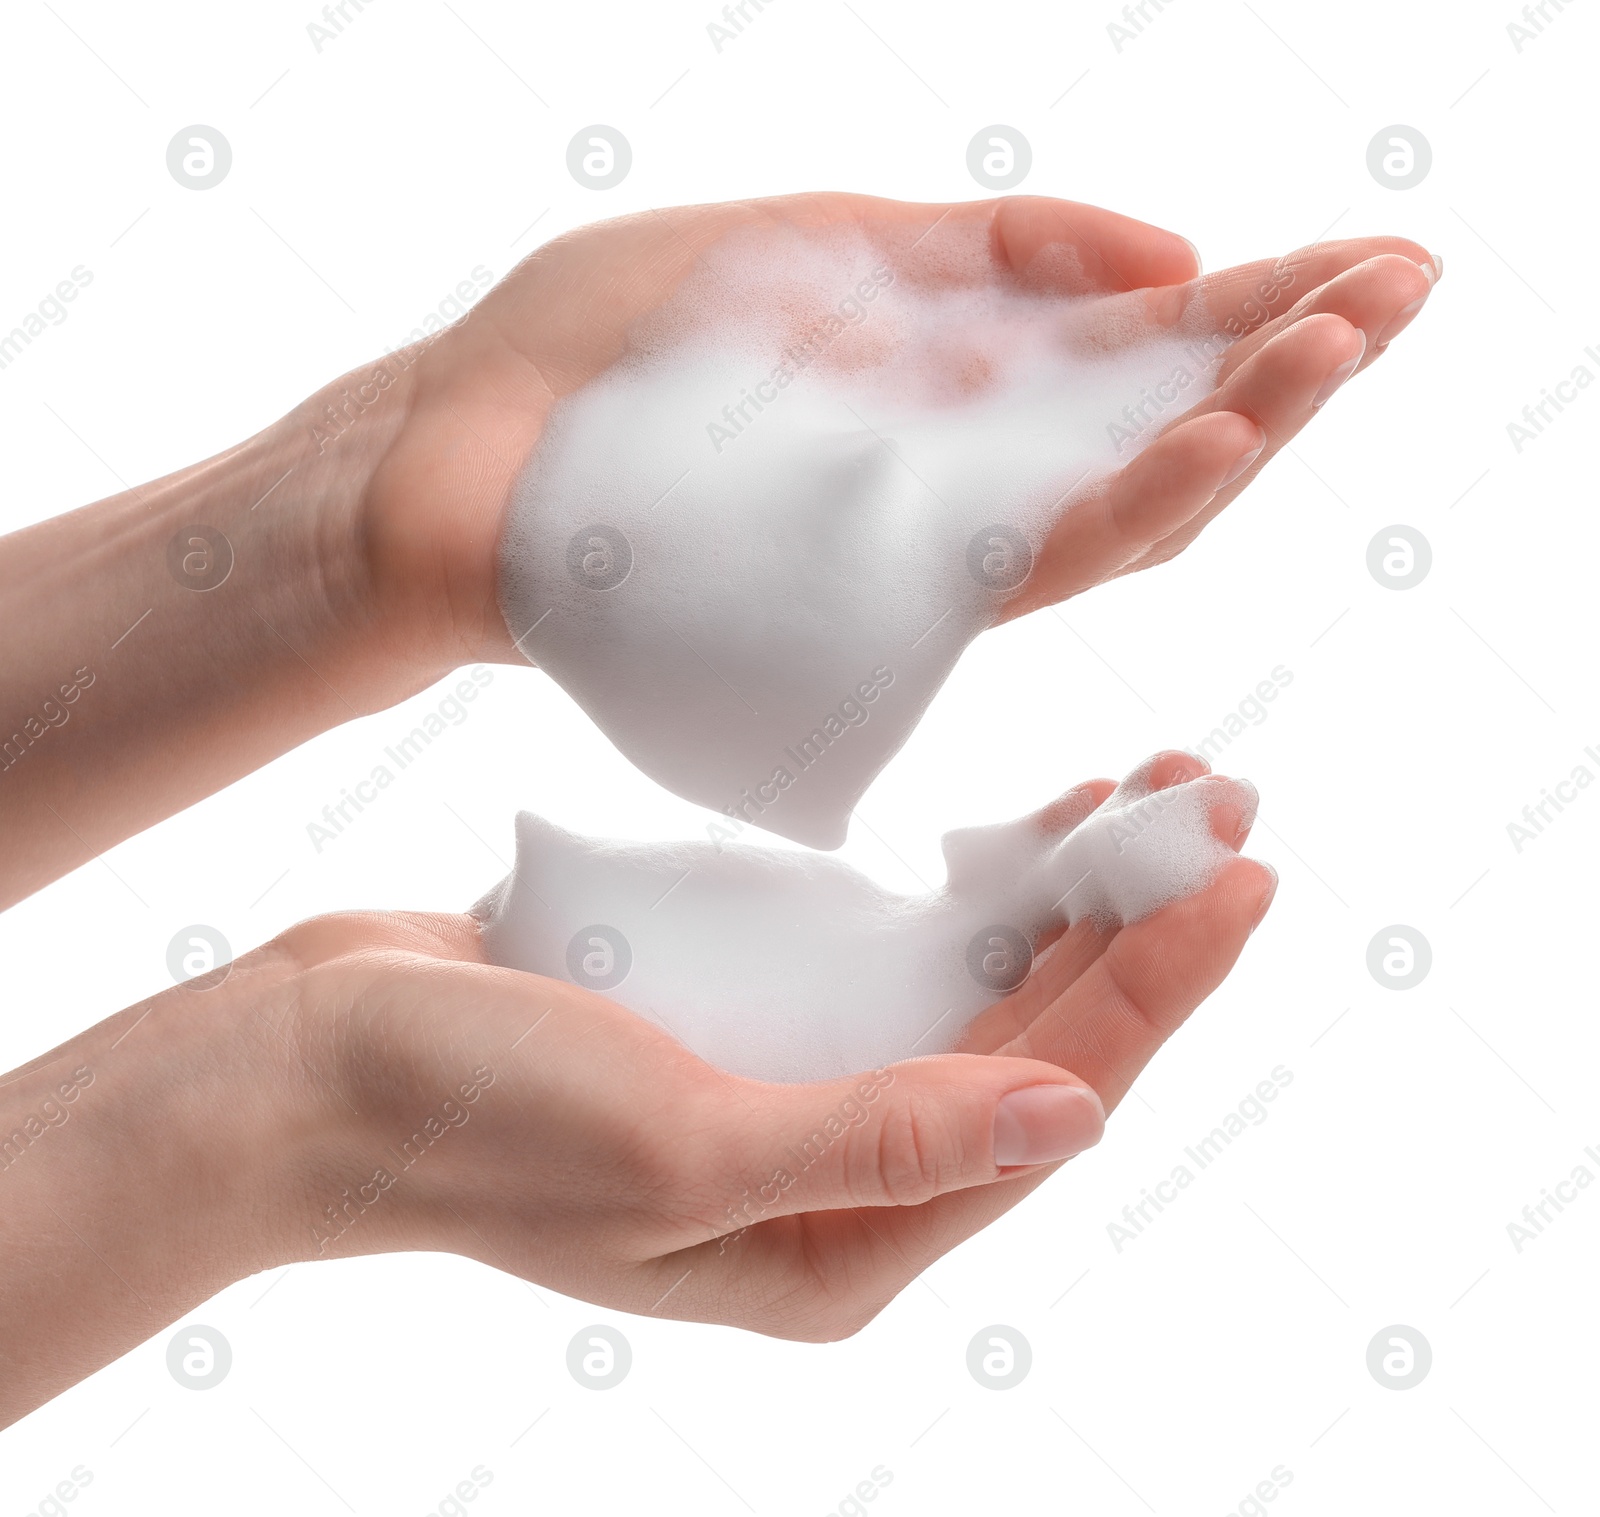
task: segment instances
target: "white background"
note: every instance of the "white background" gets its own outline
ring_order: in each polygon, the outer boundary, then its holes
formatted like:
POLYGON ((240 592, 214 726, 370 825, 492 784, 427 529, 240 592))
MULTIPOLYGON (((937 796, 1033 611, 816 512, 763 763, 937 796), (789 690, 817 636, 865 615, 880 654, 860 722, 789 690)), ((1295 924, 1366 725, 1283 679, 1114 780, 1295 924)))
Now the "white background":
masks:
MULTIPOLYGON (((479 1464, 494 1476, 470 1510, 828 1514, 877 1465, 894 1472, 872 1512, 1229 1513, 1279 1464, 1293 1471, 1273 1513, 1592 1511, 1600 1187, 1517 1254, 1505 1226, 1600 1143, 1589 961, 1600 786, 1518 854, 1505 827, 1600 742, 1593 678, 1593 389, 1518 454, 1506 427, 1600 343, 1593 283, 1594 11, 1571 5, 1518 52, 1511 5, 1175 0, 1117 52, 1107 4, 932 7, 898 0, 776 0, 718 54, 707 36, 712 0, 537 8, 484 0, 375 0, 318 53, 310 0, 235 6, 16 0, 5 12, 3 330, 81 263, 94 277, 69 314, 0 373, 1 527, 12 529, 204 457, 254 431, 321 382, 399 342, 481 263, 497 276, 561 229, 645 207, 830 187, 922 200, 981 197, 964 164, 972 134, 999 121, 1032 141, 1027 190, 1103 204, 1188 234, 1212 269, 1333 236, 1395 231, 1443 253, 1447 273, 1417 322, 1182 560, 981 638, 861 810, 915 871, 935 879, 942 830, 1016 815, 1090 774, 1118 774, 1154 748, 1196 743, 1280 663, 1294 681, 1217 763, 1262 787, 1255 851, 1282 871, 1279 901, 1233 976, 1153 1065, 1097 1150, 937 1266, 856 1339, 823 1348, 601 1312, 454 1257, 414 1256, 300 1266, 239 1283, 195 1314, 232 1341, 231 1375, 203 1394, 173 1383, 162 1334, 0 1436, 0 1517, 27 1512, 78 1464, 94 1471, 72 1512, 427 1513, 479 1464), (1294 1076, 1270 1112, 1120 1255, 1106 1226, 1280 1063, 1294 1076), (571 1335, 598 1320, 628 1335, 635 1368, 616 1390, 580 1389, 564 1367, 571 1335), (568 139, 598 121, 631 139, 633 172, 611 192, 580 189, 564 169, 568 139), (198 194, 168 176, 166 143, 191 122, 220 128, 235 154, 227 180, 198 194), (997 1322, 1027 1335, 1035 1367, 1013 1391, 981 1389, 964 1367, 971 1336, 997 1322), (1365 967, 1368 940, 1394 922, 1426 934, 1435 963, 1415 990, 1382 989, 1365 967), (1368 174, 1367 143, 1393 122, 1420 129, 1435 153, 1425 182, 1397 193, 1368 174), (1434 1368, 1415 1390, 1383 1388, 1366 1369, 1367 1343, 1392 1323, 1427 1336, 1434 1368), (1433 572, 1403 593, 1374 582, 1366 545, 1393 522, 1430 539, 1433 572)), ((707 816, 634 773, 544 675, 501 668, 469 716, 319 856, 305 826, 414 722, 404 709, 350 723, 82 868, 0 918, 0 1067, 11 1067, 166 983, 165 945, 181 925, 213 922, 240 952, 308 914, 355 906, 462 908, 502 874, 519 806, 577 829, 645 838, 699 835, 707 816)), ((916 879, 859 827, 844 856, 896 886, 916 879)))

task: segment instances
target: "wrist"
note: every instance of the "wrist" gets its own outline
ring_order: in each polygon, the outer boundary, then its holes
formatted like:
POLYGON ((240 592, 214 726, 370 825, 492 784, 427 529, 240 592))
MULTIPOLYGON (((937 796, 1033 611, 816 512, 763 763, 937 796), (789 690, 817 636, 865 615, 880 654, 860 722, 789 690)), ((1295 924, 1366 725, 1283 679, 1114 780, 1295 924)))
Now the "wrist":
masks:
POLYGON ((102 1023, 0 1084, 0 1247, 8 1261, 6 1288, 0 1298, 0 1426, 179 1320, 226 1285, 289 1259, 283 1219, 293 1211, 314 1147, 284 1114, 290 1090, 285 1051, 265 1028, 253 1029, 239 1015, 244 1001, 224 988, 177 987, 102 1023))
POLYGON ((327 446, 313 436, 316 398, 256 435, 206 462, 8 536, 0 557, 0 639, 7 651, 1 674, 0 830, 8 839, 0 867, 0 906, 8 905, 113 844, 200 799, 328 728, 394 704, 448 672, 421 618, 383 591, 370 552, 372 479, 406 424, 406 385, 327 446))
POLYGON ((423 688, 453 667, 440 647, 438 597, 426 579, 396 560, 391 507, 379 482, 390 456, 402 446, 415 403, 416 365, 401 366, 399 353, 387 359, 355 370, 320 388, 245 446, 260 451, 262 487, 272 492, 249 513, 258 518, 277 502, 279 535, 272 548, 291 608, 309 644, 344 675, 339 691, 366 715, 423 688))
POLYGON ((533 357, 506 336, 490 300, 468 320, 353 371, 309 401, 301 424, 319 427, 318 445, 330 456, 348 449, 363 474, 357 533, 374 615, 391 658, 399 654, 421 687, 467 663, 524 661, 499 609, 497 561, 500 531, 517 476, 536 446, 555 397, 533 357), (354 413, 355 422, 330 436, 330 405, 335 423, 354 413))

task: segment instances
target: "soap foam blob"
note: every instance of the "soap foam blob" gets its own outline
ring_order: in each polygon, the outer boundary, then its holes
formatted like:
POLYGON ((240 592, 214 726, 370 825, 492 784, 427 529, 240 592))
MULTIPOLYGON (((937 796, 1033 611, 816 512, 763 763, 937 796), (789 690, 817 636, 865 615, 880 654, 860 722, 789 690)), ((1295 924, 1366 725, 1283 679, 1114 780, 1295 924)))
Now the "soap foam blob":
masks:
POLYGON ((637 767, 681 796, 739 820, 816 848, 840 846, 855 802, 905 740, 964 649, 1025 579, 1050 528, 1210 389, 1217 351, 1208 330, 1156 326, 1142 303, 1040 293, 1000 270, 973 228, 870 237, 854 229, 742 231, 713 246, 667 303, 631 330, 625 356, 557 404, 515 487, 498 557, 501 611, 522 652, 561 684, 637 767))
POLYGON ((740 1076, 790 1082, 831 1078, 954 1048, 973 1018, 1027 978, 1040 937, 1051 927, 1090 919, 1107 925, 1133 922, 1202 888, 1235 853, 1211 831, 1210 809, 1229 801, 1253 818, 1256 792, 1248 783, 1211 775, 1153 792, 1148 761, 1093 812, 1082 795, 1011 823, 953 831, 943 838, 947 883, 927 895, 906 897, 885 890, 840 861, 811 853, 699 842, 648 844, 581 838, 526 812, 518 815, 515 871, 476 907, 489 962, 597 989, 660 1026, 705 1060, 740 1076))

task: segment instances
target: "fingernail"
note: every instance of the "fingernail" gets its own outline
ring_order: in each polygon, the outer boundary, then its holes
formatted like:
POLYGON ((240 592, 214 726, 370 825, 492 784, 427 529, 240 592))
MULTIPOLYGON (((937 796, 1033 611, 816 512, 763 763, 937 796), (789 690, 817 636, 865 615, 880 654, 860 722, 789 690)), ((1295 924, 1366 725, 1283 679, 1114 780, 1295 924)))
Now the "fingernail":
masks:
POLYGON ((1257 860, 1271 875, 1270 886, 1258 910, 1247 935, 1252 935, 1262 923, 1275 898, 1279 883, 1279 875, 1275 868, 1261 860, 1257 860))
POLYGON ((1412 322, 1425 303, 1427 296, 1417 299, 1403 307, 1377 337, 1377 346, 1381 348, 1386 345, 1412 322))
POLYGON ((1437 282, 1442 276, 1443 266, 1442 255, 1433 252, 1430 256, 1432 260, 1433 268, 1432 282, 1437 282))
POLYGON ((1203 273, 1203 262, 1197 245, 1190 239, 1184 238, 1183 240, 1188 244, 1194 255, 1195 263, 1197 274, 1203 273))
POLYGON ((1219 490, 1235 480, 1251 466, 1263 450, 1265 440, 1263 435, 1263 440, 1238 458, 1218 484, 1219 490))
POLYGON ((1329 374, 1314 397, 1312 403, 1313 409, 1320 408, 1355 371, 1365 351, 1365 337, 1363 332, 1362 336, 1362 347, 1355 356, 1339 366, 1329 374))
POLYGON ((1104 1133, 1105 1113, 1097 1094, 1085 1087, 1064 1085, 1042 1085, 1015 1090, 1002 1098, 996 1108, 993 1131, 994 1161, 997 1167, 1051 1163, 1067 1159, 1098 1143, 1104 1133))

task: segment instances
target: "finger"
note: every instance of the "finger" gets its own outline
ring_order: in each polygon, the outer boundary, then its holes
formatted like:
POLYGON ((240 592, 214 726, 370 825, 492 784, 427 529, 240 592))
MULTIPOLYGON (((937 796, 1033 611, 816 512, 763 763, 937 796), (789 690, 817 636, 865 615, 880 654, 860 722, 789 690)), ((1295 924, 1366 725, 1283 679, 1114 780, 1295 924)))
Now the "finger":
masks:
POLYGON ((1192 243, 1170 231, 1095 206, 1047 197, 1010 196, 988 201, 943 205, 836 196, 815 198, 821 215, 838 215, 838 206, 847 206, 853 219, 874 235, 893 227, 888 243, 909 255, 920 251, 942 264, 944 251, 970 237, 987 239, 992 266, 977 272, 978 283, 989 283, 996 267, 1016 277, 1025 288, 1055 295, 1120 293, 1156 286, 1182 286, 1200 275, 1199 261, 1192 243))
POLYGON ((1336 314, 1364 331, 1367 344, 1364 367, 1418 315, 1432 288, 1432 278, 1410 258, 1390 254, 1366 260, 1305 294, 1290 310, 1237 342, 1227 353, 1219 370, 1219 382, 1223 382, 1271 339, 1306 316, 1321 313, 1336 314))
POLYGON ((1060 1161, 1100 1140, 1104 1112, 1089 1085, 1063 1069, 1024 1059, 943 1055, 906 1061, 847 1079, 798 1085, 746 1084, 751 1103, 720 1104, 721 1119, 709 1133, 697 1167, 728 1177, 729 1189, 749 1198, 733 1219, 735 1224, 839 1208, 916 1206, 947 1192, 992 1182, 1013 1167, 1060 1161))
MULTIPOLYGON (((983 1051, 1010 1051, 1039 1023, 1051 1028, 1063 1018, 1075 1015, 1073 989, 1124 928, 1116 924, 1101 926, 1082 920, 1072 928, 1067 955, 1058 949, 1036 961, 1025 984, 994 1009, 993 1021, 984 1029, 991 1040, 983 1051), (996 1036, 1009 1026, 1009 1037, 996 1036)), ((1254 787, 1243 781, 1209 775, 1205 761, 1194 755, 1168 752, 1148 761, 1124 780, 1123 795, 1112 797, 1112 804, 1192 780, 1204 789, 1209 826, 1217 840, 1236 851, 1242 848, 1255 818, 1257 799, 1254 787)))
POLYGON ((1221 270, 1200 280, 1195 288, 1185 293, 1182 312, 1192 316, 1203 310, 1215 330, 1239 338, 1281 316, 1317 289, 1366 261, 1390 255, 1412 263, 1430 284, 1438 278, 1438 264, 1421 245, 1402 238, 1368 237, 1315 244, 1278 258, 1261 260, 1221 270))
POLYGON ((1085 973, 1072 983, 1025 1031, 1000 1050, 1001 1054, 1057 1061, 1080 1072, 1100 1094, 1108 1111, 1114 1108, 1148 1060, 1226 976, 1270 904, 1277 882, 1275 872, 1259 861, 1240 858, 1226 865, 1206 888, 1122 929, 1085 973))
POLYGON ((994 235, 1005 262, 1025 286, 1053 293, 1122 292, 1149 287, 1176 285, 1195 279, 1201 270, 1194 245, 1175 233, 1094 206, 1042 197, 1014 196, 995 202, 994 235))
MULTIPOLYGON (((1238 853, 1252 830, 1258 804, 1256 788, 1249 782, 1211 775, 1208 763, 1197 754, 1169 749, 1145 761, 1128 776, 1108 800, 1110 807, 1135 803, 1160 790, 1197 781, 1201 790, 1209 827, 1216 840, 1238 853)), ((1035 1017, 1050 1007, 1099 954, 1085 949, 1068 956, 1058 952, 1036 961, 1026 983, 1002 1005, 1010 1007, 1018 1033, 1035 1017)), ((1093 941, 1103 948, 1121 927, 1114 923, 1107 928, 1096 928, 1093 941)), ((1082 919, 1069 930, 1069 943, 1083 930, 1093 926, 1091 919, 1082 919)), ((1004 1041, 985 1051, 997 1051, 1004 1041)))
POLYGON ((1065 835, 1076 827, 1114 792, 1117 782, 1101 778, 1083 782, 1051 802, 1034 814, 1042 831, 1049 835, 1065 835))
POLYGON ((906 1285, 926 1260, 949 1248, 957 1236, 926 1211, 929 1200, 1031 1174, 1093 1145, 1104 1130, 1104 1113, 1092 1089, 1063 1070, 1026 1060, 946 1055, 901 1063, 847 1080, 799 1086, 745 1086, 759 1101, 759 1116, 741 1118, 725 1106, 700 1141, 690 1167, 705 1167, 730 1201, 709 1224, 721 1236, 643 1263, 633 1294, 672 1291, 668 1316, 740 1321, 778 1336, 827 1341, 855 1331, 906 1285))
POLYGON ((1340 315, 1324 313, 1307 316, 1274 337, 1190 414, 1196 417, 1216 411, 1236 412, 1261 426, 1267 444, 1239 476, 1217 491, 1213 499, 1121 571, 1127 573, 1169 560, 1179 552, 1256 477, 1269 460, 1297 434, 1355 370, 1365 351, 1365 333, 1340 315))
MULTIPOLYGON (((1049 1165, 1001 1173, 990 1183, 944 1190, 918 1206, 845 1208, 763 1220, 732 1237, 658 1261, 651 1288, 671 1289, 675 1278, 686 1280, 672 1314, 715 1317, 731 1298, 740 1302, 744 1321, 778 1336, 828 1342, 857 1331, 935 1260, 1015 1205, 1054 1172, 1049 1165)), ((1060 1026, 1037 1026, 998 1056, 1001 1063, 1037 1047, 1047 1059, 1082 1058, 1100 1071, 1090 1082, 1113 1105, 1152 1053, 1223 978, 1270 901, 1276 878, 1264 865, 1239 858, 1201 892, 1119 932, 1098 963, 1070 989, 1060 1026)), ((906 1065, 960 1065, 974 1061, 947 1056, 906 1065)))
MULTIPOLYGON (((985 1011, 968 1027, 958 1046, 960 1052, 994 1053, 1020 1035, 1072 985, 1105 949, 1120 927, 1086 918, 1042 935, 1036 944, 1036 960, 1025 985, 985 1011)), ((1137 781, 1146 793, 1166 789, 1210 774, 1208 763, 1198 755, 1178 750, 1164 750, 1143 762, 1123 784, 1137 781)), ((1239 834, 1239 808, 1231 803, 1212 807, 1213 830, 1226 841, 1239 834)), ((1102 803, 1110 799, 1116 787, 1109 786, 1099 795, 1102 803)))
POLYGON ((1267 440, 1262 428, 1250 418, 1228 410, 1216 410, 1177 421, 1099 490, 1071 505, 1041 547, 1034 572, 1000 614, 1003 621, 1058 602, 1126 570, 1207 508, 1220 492, 1252 466, 1267 440))

